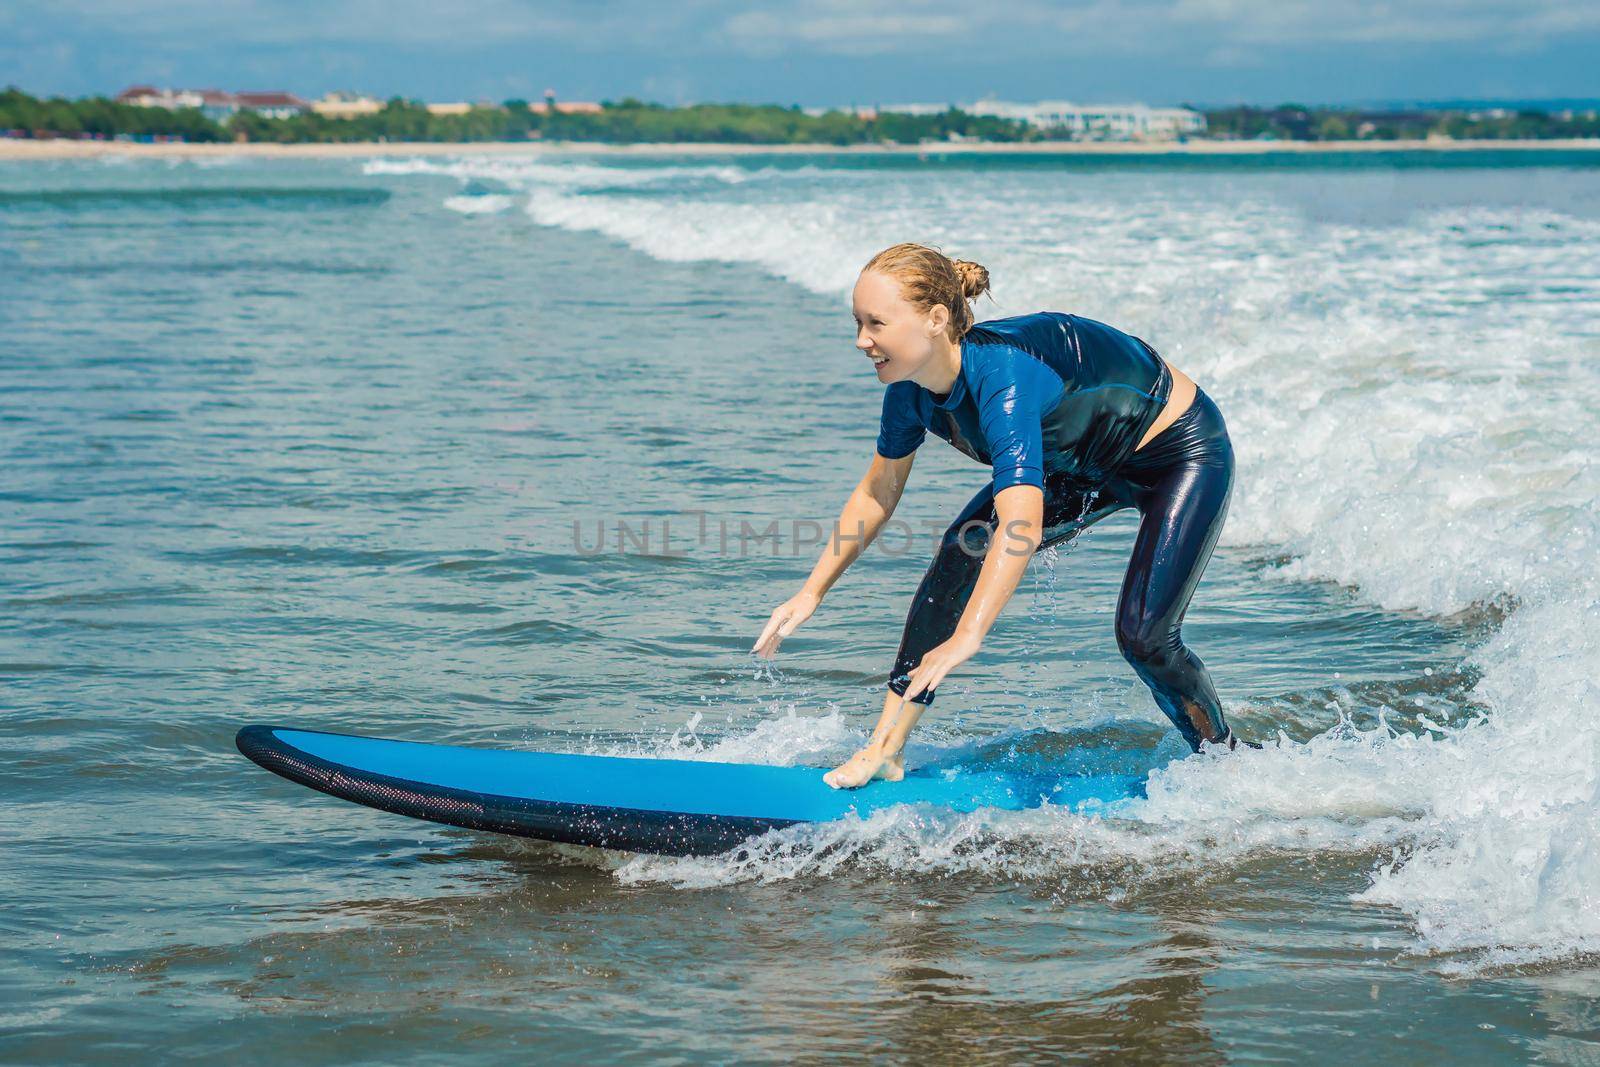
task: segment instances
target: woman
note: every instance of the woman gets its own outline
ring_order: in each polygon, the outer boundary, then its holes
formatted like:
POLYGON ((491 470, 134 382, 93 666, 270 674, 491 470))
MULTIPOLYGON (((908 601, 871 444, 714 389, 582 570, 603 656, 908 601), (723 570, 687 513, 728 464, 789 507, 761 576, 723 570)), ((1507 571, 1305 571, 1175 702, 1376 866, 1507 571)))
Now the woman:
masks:
POLYGON ((885 391, 876 456, 843 509, 832 537, 800 592, 775 610, 751 651, 766 657, 812 613, 831 586, 880 531, 900 500, 917 448, 929 430, 992 469, 992 478, 951 524, 913 600, 879 720, 868 745, 824 778, 835 788, 855 788, 874 778, 901 779, 904 741, 946 675, 975 654, 1038 548, 1065 542, 1099 519, 1127 506, 1143 514, 1119 600, 1115 627, 1119 648, 1190 746, 1236 744, 1204 664, 1180 639, 1181 621, 1225 519, 1234 476, 1233 452, 1222 416, 1209 397, 1141 340, 1095 321, 1055 311, 974 324, 969 302, 989 290, 987 270, 918 244, 899 244, 877 254, 865 265, 852 292, 858 347, 871 359, 885 391))

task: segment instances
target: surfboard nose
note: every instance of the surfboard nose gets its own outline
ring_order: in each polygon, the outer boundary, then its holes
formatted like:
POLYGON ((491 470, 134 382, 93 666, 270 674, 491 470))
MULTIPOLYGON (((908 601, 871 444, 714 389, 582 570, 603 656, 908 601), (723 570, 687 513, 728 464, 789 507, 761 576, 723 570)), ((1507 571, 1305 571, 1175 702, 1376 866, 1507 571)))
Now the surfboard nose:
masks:
POLYGON ((239 752, 259 765, 272 769, 262 758, 269 749, 277 746, 273 733, 274 727, 262 724, 245 725, 236 733, 235 744, 239 752))

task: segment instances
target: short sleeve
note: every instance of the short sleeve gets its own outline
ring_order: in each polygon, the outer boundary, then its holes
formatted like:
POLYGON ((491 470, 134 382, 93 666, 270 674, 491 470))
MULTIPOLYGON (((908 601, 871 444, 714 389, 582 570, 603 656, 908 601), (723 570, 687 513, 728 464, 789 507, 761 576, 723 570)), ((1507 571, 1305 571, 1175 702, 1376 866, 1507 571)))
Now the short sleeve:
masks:
POLYGON ((894 382, 885 388, 880 428, 877 443, 877 453, 885 458, 893 459, 902 458, 916 451, 925 438, 926 429, 919 415, 915 401, 918 387, 913 381, 894 382))
POLYGON ((989 447, 993 473, 993 493, 1021 483, 1044 488, 1042 414, 1054 406, 1065 388, 1059 376, 1041 361, 1012 346, 997 346, 984 362, 973 386, 981 430, 989 447))

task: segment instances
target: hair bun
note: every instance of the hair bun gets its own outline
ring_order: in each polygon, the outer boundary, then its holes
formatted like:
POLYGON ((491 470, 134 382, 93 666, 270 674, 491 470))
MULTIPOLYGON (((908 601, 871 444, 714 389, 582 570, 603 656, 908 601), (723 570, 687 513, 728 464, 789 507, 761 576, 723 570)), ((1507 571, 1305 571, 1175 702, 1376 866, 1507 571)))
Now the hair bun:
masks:
POLYGON ((884 249, 873 256, 863 268, 863 273, 877 272, 898 282, 902 297, 920 312, 930 312, 935 306, 944 306, 949 312, 947 335, 951 341, 959 341, 974 325, 971 301, 989 291, 989 272, 981 265, 970 261, 949 259, 937 249, 921 244, 905 242, 884 249))
POLYGON ((973 300, 990 290, 989 272, 981 264, 964 260, 951 260, 960 280, 963 294, 966 299, 973 300))

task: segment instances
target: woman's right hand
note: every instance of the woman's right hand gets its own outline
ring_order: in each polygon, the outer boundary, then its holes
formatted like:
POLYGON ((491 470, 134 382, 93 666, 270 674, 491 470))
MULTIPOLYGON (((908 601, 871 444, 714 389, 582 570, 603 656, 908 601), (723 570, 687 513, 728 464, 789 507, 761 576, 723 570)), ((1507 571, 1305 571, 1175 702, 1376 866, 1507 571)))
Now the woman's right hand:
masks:
POLYGON ((811 616, 820 602, 820 598, 804 590, 774 610, 761 634, 750 651, 764 658, 771 658, 782 641, 811 616))

